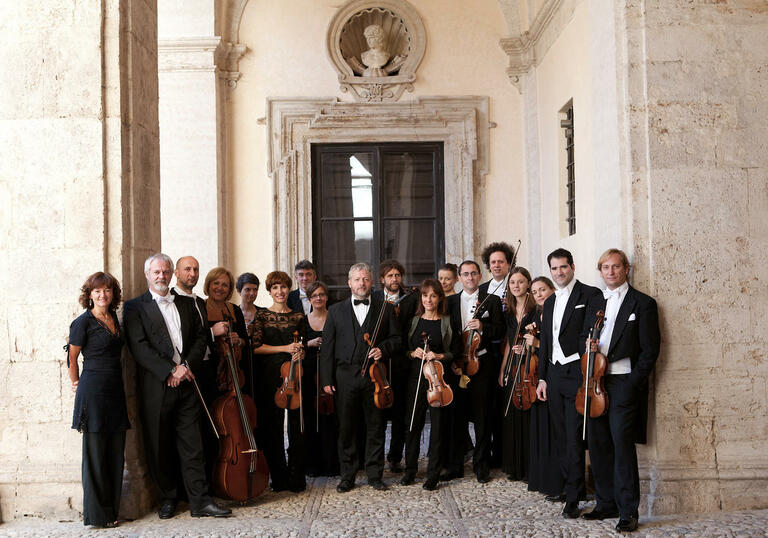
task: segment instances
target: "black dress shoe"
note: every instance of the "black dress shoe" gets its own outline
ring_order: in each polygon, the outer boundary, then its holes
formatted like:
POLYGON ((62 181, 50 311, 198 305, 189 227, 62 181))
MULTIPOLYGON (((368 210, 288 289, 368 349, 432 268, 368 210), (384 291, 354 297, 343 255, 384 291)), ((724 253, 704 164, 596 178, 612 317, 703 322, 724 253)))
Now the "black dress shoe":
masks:
POLYGON ((630 517, 628 518, 620 518, 615 528, 618 532, 632 532, 638 529, 638 519, 635 517, 630 517))
POLYGON ((478 472, 477 475, 477 482, 483 484, 485 484, 491 481, 491 480, 490 476, 488 472, 478 472))
POLYGON ((432 478, 428 478, 423 485, 423 489, 430 491, 433 491, 438 489, 438 479, 432 478))
POLYGON ((604 510, 598 507, 597 507, 590 512, 584 513, 580 516, 586 520, 600 520, 618 518, 619 514, 617 509, 608 510, 604 510))
POLYGON ((562 494, 558 495, 547 495, 545 498, 546 501, 553 502, 565 502, 566 498, 565 494, 562 494))
POLYGON ((396 462, 392 461, 394 462, 390 462, 390 471, 393 473, 401 473, 403 472, 403 468, 400 463, 401 462, 396 462))
POLYGON ((400 481, 400 485, 407 486, 412 485, 415 481, 415 473, 411 472, 406 472, 403 476, 400 481))
POLYGON ((354 481, 344 479, 340 481, 340 482, 337 486, 337 492, 341 493, 345 493, 351 491, 354 487, 354 481))
POLYGON ((160 519, 167 519, 172 518, 175 514, 177 504, 176 501, 170 500, 165 500, 161 505, 158 511, 158 515, 160 519))
POLYGON ((231 516, 232 512, 230 509, 221 508, 212 501, 197 510, 191 510, 191 517, 215 517, 219 518, 231 516))
POLYGON ((463 472, 451 471, 445 471, 440 474, 439 481, 443 481, 446 482, 455 479, 459 478, 463 478, 463 472))
POLYGON ((375 478, 373 478, 368 480, 368 484, 374 489, 378 491, 385 491, 387 490, 387 486, 383 483, 381 479, 375 478))
POLYGON ((580 514, 579 504, 576 500, 572 502, 566 502, 564 507, 562 511, 562 516, 567 519, 574 519, 578 518, 580 514))

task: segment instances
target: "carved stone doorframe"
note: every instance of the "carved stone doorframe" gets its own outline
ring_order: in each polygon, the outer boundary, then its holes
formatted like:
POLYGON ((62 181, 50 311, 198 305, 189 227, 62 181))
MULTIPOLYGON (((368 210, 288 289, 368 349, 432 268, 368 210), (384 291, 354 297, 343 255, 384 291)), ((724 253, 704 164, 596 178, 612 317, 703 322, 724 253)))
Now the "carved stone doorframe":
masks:
POLYGON ((446 260, 453 262, 473 257, 484 239, 484 218, 481 209, 484 205, 484 177, 488 173, 489 123, 489 100, 487 96, 453 96, 449 97, 420 97, 411 101, 382 104, 342 103, 335 98, 268 98, 266 122, 268 133, 268 170, 274 185, 274 267, 289 271, 300 258, 313 258, 312 239, 311 145, 317 143, 408 142, 442 142, 444 146, 445 218, 445 238, 446 260))

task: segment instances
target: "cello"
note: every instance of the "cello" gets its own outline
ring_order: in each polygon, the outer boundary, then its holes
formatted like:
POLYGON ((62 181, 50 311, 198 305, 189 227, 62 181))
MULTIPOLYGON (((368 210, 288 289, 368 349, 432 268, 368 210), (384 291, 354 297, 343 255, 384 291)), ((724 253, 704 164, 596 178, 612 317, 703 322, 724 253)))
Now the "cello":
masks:
POLYGON ((576 396, 575 405, 578 412, 583 415, 583 440, 586 440, 586 428, 588 418, 594 418, 604 415, 608 408, 608 396, 604 389, 603 378, 607 369, 607 358, 598 351, 591 351, 593 337, 600 334, 604 320, 604 310, 598 310, 595 323, 590 329, 587 341, 587 348, 581 359, 581 369, 583 377, 583 383, 578 389, 576 396))
MULTIPOLYGON (((241 388, 245 381, 243 371, 238 367, 229 334, 216 336, 216 342, 225 361, 228 380, 228 391, 213 402, 212 411, 215 426, 219 433, 219 454, 213 470, 212 487, 217 496, 244 503, 262 493, 268 485, 269 471, 263 451, 257 448, 253 432, 256 422, 256 406, 250 397, 242 393, 241 388)), ((230 320, 229 316, 224 313, 224 320, 230 320)))

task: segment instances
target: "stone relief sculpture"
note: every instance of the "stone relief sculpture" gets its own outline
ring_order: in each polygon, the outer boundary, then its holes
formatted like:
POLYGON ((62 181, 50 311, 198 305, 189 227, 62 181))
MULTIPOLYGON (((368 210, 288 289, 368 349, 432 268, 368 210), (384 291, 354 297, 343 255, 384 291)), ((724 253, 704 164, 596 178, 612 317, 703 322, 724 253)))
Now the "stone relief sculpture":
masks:
POLYGON ((340 88, 343 92, 349 92, 357 101, 376 102, 396 101, 404 90, 412 91, 416 68, 424 54, 426 37, 421 19, 412 7, 403 0, 386 0, 375 2, 368 0, 352 0, 340 8, 329 27, 327 42, 330 59, 339 76, 340 88))

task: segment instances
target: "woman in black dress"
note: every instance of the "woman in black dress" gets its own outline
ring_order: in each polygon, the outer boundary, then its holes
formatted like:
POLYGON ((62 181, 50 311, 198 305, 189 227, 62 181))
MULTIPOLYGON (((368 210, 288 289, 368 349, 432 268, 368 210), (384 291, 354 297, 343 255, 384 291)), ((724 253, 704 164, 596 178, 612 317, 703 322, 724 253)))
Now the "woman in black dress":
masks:
MULTIPOLYGON (((538 491, 552 498, 558 497, 563 493, 564 481, 559 466, 559 459, 557 454, 549 419, 548 402, 536 401, 531 408, 529 475, 528 487, 529 491, 538 491)), ((541 312, 545 301, 555 290, 553 283, 546 277, 540 276, 533 280, 531 287, 532 294, 536 303, 536 314, 535 323, 541 328, 541 312)), ((526 340, 538 351, 539 345, 539 340, 531 335, 525 335, 526 340)))
POLYGON ((304 382, 305 422, 305 441, 307 446, 313 448, 306 453, 307 459, 306 467, 308 476, 335 476, 339 474, 338 444, 337 446, 338 430, 336 413, 324 414, 319 411, 324 406, 317 400, 319 391, 321 398, 329 398, 332 402, 334 397, 324 393, 322 389, 318 390, 317 371, 319 352, 322 342, 322 332, 327 316, 328 287, 322 282, 316 280, 307 287, 306 292, 312 307, 307 319, 307 328, 306 339, 307 353, 304 363, 304 382))
POLYGON ((124 341, 115 311, 121 300, 121 286, 111 274, 98 272, 88 277, 82 287, 79 302, 87 310, 71 323, 68 344, 68 367, 72 388, 76 393, 72 427, 83 434, 82 456, 83 512, 84 524, 102 527, 117 527, 124 461, 125 431, 131 427, 128 418, 122 377, 121 356, 124 341), (81 352, 83 356, 83 369, 80 375, 77 359, 81 352))
POLYGON ((425 279, 420 286, 421 300, 409 327, 407 336, 408 356, 411 361, 408 377, 408 395, 405 420, 406 438, 405 472, 400 482, 402 486, 414 483, 418 467, 421 433, 425 423, 427 409, 430 409, 430 433, 427 474, 423 488, 427 490, 437 490, 441 470, 444 464, 444 444, 447 440, 447 409, 429 406, 427 399, 428 383, 422 374, 422 367, 425 362, 435 360, 443 364, 444 376, 450 376, 450 363, 461 354, 461 327, 452 326, 450 317, 446 312, 446 298, 441 284, 436 279, 425 279), (429 352, 424 356, 424 339, 421 333, 426 333, 429 339, 429 352), (414 423, 411 428, 411 417, 414 423))
MULTIPOLYGON (((304 437, 300 428, 301 420, 300 409, 288 410, 288 435, 289 445, 287 463, 284 442, 284 422, 286 410, 277 406, 274 400, 275 394, 282 384, 281 365, 290 360, 294 353, 304 354, 303 343, 294 343, 294 331, 304 338, 306 331, 306 319, 303 313, 292 312, 286 302, 292 285, 291 277, 283 271, 273 271, 266 276, 265 287, 274 301, 269 308, 259 308, 255 315, 252 341, 253 345, 257 397, 256 402, 258 408, 260 445, 263 449, 269 466, 272 490, 277 492, 289 489, 295 492, 303 491, 306 486, 305 474, 304 437)), ((303 413, 311 409, 303 402, 303 413)))
POLYGON ((534 300, 530 293, 531 276, 527 269, 515 266, 510 272, 506 297, 507 306, 506 313, 508 332, 508 345, 512 352, 504 355, 499 374, 499 385, 504 388, 503 394, 502 425, 502 470, 506 473, 509 480, 528 480, 530 420, 530 410, 519 410, 511 403, 507 406, 514 379, 522 358, 522 346, 515 343, 514 339, 519 326, 521 335, 525 334, 525 327, 534 321, 536 316, 534 300), (508 361, 513 361, 506 377, 505 373, 508 361))

